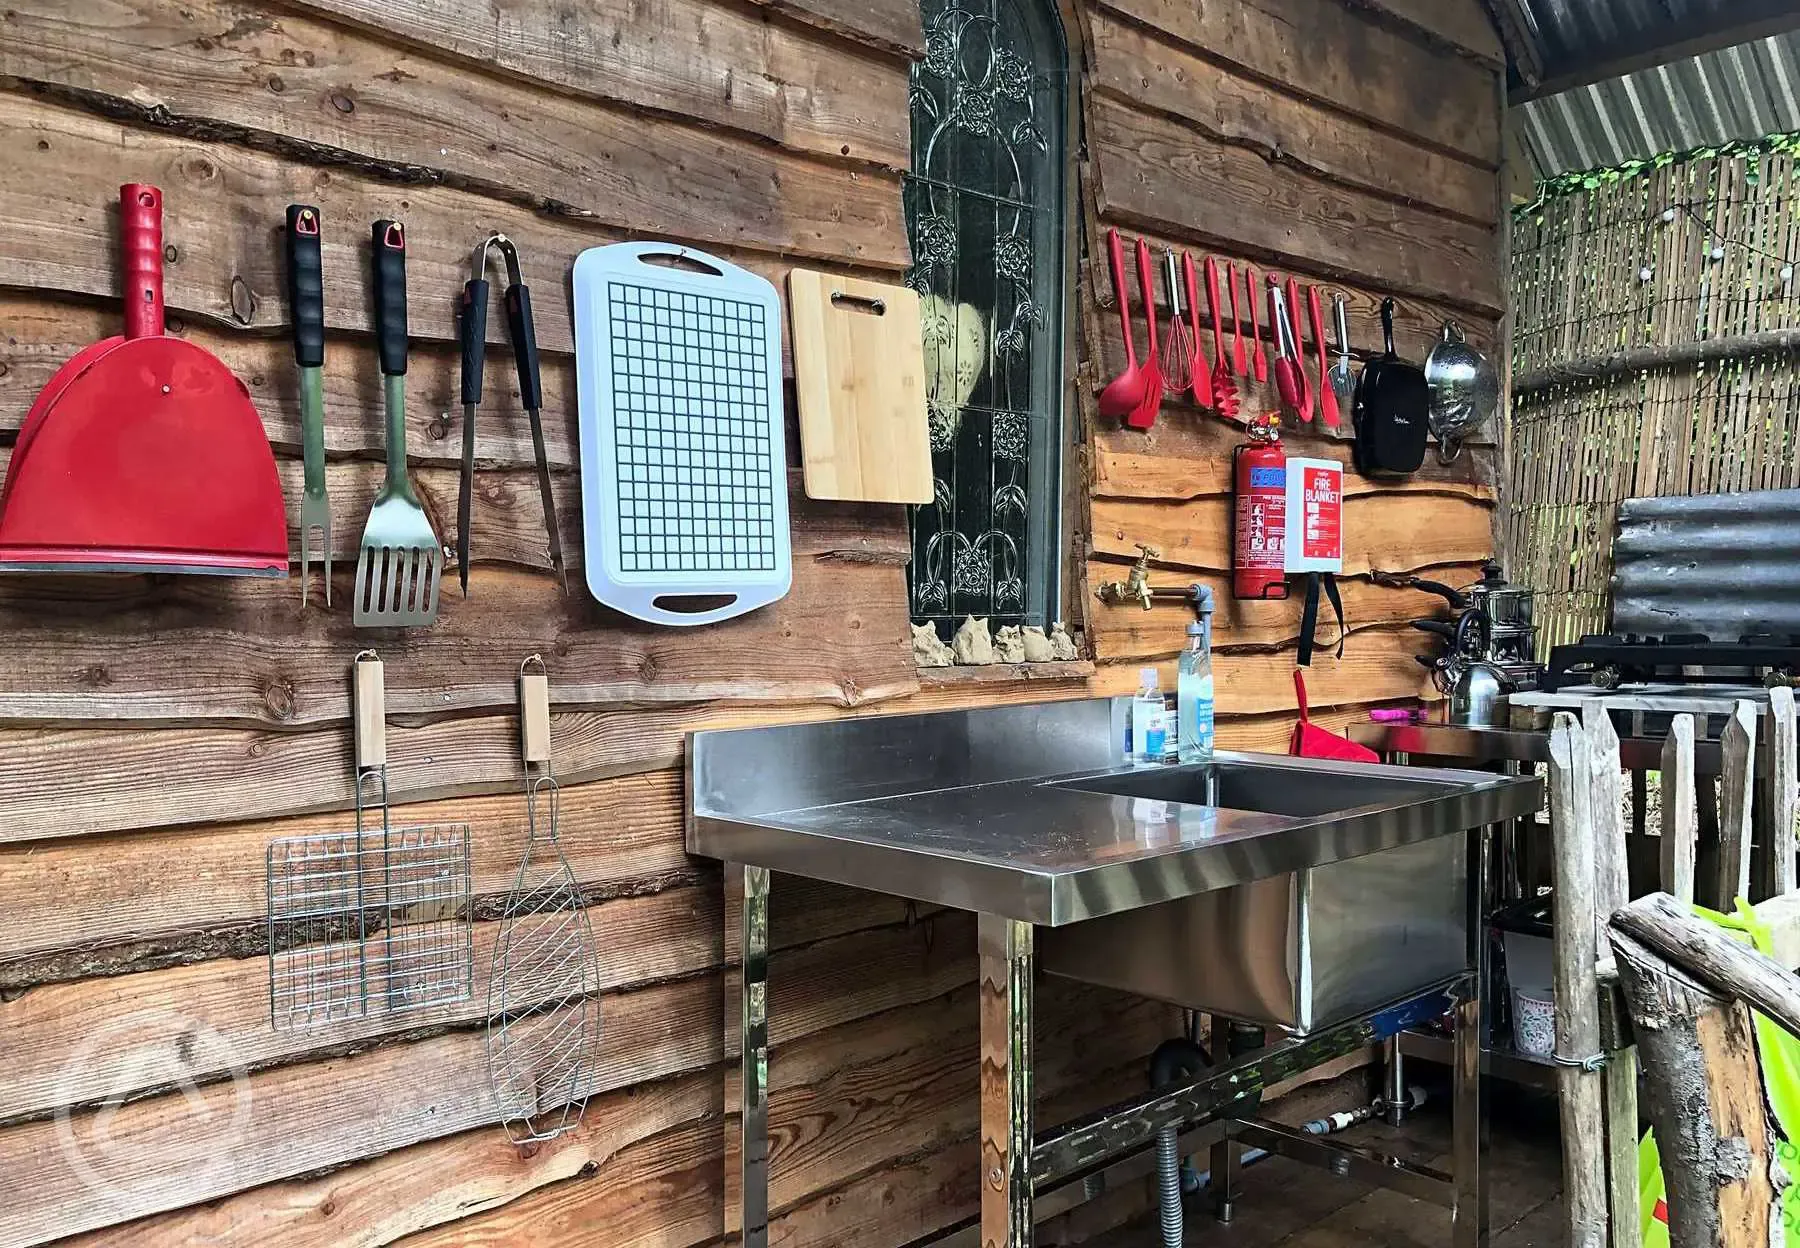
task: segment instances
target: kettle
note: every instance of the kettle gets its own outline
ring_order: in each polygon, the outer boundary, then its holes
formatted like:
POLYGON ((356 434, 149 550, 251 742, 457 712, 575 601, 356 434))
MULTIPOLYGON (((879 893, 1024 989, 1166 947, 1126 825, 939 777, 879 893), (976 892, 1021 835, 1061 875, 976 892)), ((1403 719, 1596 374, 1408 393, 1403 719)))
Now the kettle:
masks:
POLYGON ((1477 658, 1461 666, 1450 691, 1449 720, 1452 725, 1474 727, 1494 727, 1500 725, 1504 690, 1501 674, 1494 664, 1477 658))

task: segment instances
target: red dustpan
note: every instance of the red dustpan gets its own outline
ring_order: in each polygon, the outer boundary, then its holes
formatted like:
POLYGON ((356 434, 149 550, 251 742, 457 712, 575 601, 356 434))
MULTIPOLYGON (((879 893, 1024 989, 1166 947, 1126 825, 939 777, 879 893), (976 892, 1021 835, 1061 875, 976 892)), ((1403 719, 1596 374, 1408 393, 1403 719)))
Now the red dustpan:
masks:
POLYGON ((0 500, 0 571, 180 573, 285 577, 289 567, 286 516, 272 449, 245 387, 210 352, 163 332, 161 194, 155 187, 131 184, 121 187, 122 254, 126 276, 125 334, 87 347, 65 364, 43 389, 21 426, 0 500))

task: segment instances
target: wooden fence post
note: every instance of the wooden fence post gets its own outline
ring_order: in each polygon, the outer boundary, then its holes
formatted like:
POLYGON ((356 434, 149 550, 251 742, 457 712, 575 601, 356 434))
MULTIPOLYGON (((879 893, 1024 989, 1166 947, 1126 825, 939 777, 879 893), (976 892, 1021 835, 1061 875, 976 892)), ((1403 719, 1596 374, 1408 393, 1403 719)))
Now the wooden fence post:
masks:
POLYGON ((1796 757, 1797 743, 1800 739, 1794 694, 1791 688, 1782 686, 1770 689, 1771 822, 1772 832, 1770 852, 1773 865, 1774 895, 1781 896, 1796 891, 1796 805, 1797 800, 1796 775, 1800 762, 1796 757))
POLYGON ((1722 908, 1729 910, 1738 897, 1748 897, 1750 877, 1756 729, 1756 713, 1753 703, 1739 700, 1721 735, 1721 766, 1719 812, 1720 849, 1719 858, 1719 892, 1722 908))
POLYGON ((1561 711, 1555 715, 1550 738, 1550 797, 1555 874, 1553 896, 1553 984, 1567 1235, 1567 1248, 1606 1248, 1608 1212, 1602 1075, 1584 1064, 1600 1055, 1595 912, 1596 884, 1591 765, 1586 736, 1573 715, 1561 711))
POLYGON ((1661 752, 1660 776, 1661 788, 1661 880, 1663 890, 1690 905, 1695 899, 1696 844, 1698 835, 1695 778, 1695 729, 1692 714, 1674 715, 1661 752))
MULTIPOLYGON (((1597 990, 1610 989, 1617 976, 1606 927, 1611 915, 1630 901, 1626 834, 1621 809, 1623 789, 1619 738, 1608 710, 1597 700, 1583 706, 1583 729, 1588 744, 1595 875, 1595 917, 1597 924, 1597 990)), ((1638 1123, 1636 1050, 1630 1046, 1608 1052, 1604 1074, 1605 1138, 1609 1222, 1612 1248, 1637 1248, 1640 1238, 1637 1161, 1638 1123)))

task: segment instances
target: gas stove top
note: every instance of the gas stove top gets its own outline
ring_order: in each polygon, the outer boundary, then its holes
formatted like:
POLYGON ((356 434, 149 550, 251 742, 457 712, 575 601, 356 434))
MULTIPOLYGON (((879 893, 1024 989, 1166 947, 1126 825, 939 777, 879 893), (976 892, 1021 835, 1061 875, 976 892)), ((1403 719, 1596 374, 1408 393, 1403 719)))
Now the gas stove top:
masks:
POLYGON ((1577 643, 1552 647, 1543 686, 1547 690, 1590 684, 1603 689, 1647 683, 1717 683, 1720 669, 1749 669, 1756 682, 1791 684, 1800 668, 1800 636, 1770 634, 1744 637, 1734 641, 1716 641, 1700 633, 1657 637, 1601 634, 1585 636, 1577 643))

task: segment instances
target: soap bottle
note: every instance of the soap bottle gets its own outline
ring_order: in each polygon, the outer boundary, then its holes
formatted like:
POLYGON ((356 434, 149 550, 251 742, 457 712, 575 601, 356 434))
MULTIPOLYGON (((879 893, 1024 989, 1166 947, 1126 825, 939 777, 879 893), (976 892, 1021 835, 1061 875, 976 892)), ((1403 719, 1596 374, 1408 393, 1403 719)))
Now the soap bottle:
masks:
POLYGON ((1140 686, 1131 704, 1131 758, 1135 763, 1157 763, 1162 761, 1166 749, 1168 733, 1168 718, 1156 668, 1145 667, 1140 670, 1140 686))
POLYGON ((1184 763, 1206 762, 1212 758, 1214 747, 1214 690, 1210 650, 1210 626, 1212 607, 1210 590, 1202 587, 1197 597, 1196 608, 1199 618, 1187 626, 1187 646, 1178 660, 1177 693, 1177 714, 1180 761, 1184 763))

